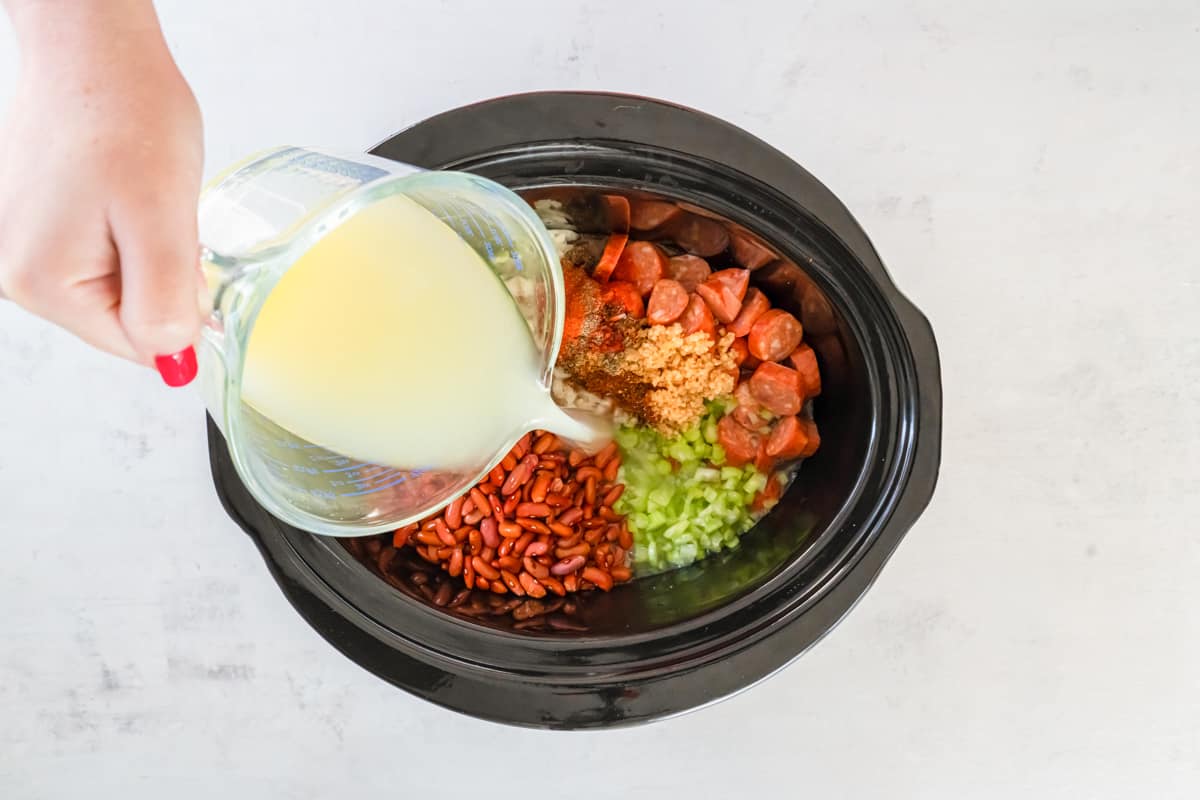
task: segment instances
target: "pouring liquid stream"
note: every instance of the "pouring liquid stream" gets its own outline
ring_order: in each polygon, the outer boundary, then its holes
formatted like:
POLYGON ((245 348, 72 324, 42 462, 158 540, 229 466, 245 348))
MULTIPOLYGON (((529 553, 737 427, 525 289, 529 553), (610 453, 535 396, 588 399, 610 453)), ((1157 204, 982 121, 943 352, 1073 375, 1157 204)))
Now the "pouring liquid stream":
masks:
POLYGON ((364 208, 325 235, 284 273, 262 306, 249 338, 242 382, 242 399, 266 418, 303 439, 357 460, 403 469, 461 471, 483 468, 520 435, 533 428, 547 429, 586 447, 604 437, 603 424, 563 412, 540 383, 540 357, 528 327, 509 292, 483 259, 441 220, 404 195, 391 195, 364 208))

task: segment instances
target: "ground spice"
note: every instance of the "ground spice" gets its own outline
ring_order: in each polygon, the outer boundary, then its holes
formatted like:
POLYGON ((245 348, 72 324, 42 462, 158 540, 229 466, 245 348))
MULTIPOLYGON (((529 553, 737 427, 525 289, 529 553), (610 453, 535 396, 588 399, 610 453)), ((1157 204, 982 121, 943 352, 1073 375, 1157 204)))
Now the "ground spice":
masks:
POLYGON ((568 321, 564 331, 564 341, 558 365, 567 371, 577 387, 614 401, 618 407, 669 435, 685 428, 704 414, 704 401, 733 393, 737 371, 734 355, 729 351, 734 337, 729 333, 716 343, 703 331, 685 335, 679 325, 647 326, 644 320, 629 318, 620 307, 602 304, 599 286, 579 270, 567 268, 568 321))
POLYGON ((679 324, 643 328, 622 354, 626 369, 651 388, 644 400, 645 414, 644 419, 666 434, 672 434, 684 429, 702 417, 705 411, 705 401, 732 394, 736 384, 737 368, 735 357, 730 349, 734 336, 728 332, 716 344, 706 332, 696 332, 684 335, 679 324))

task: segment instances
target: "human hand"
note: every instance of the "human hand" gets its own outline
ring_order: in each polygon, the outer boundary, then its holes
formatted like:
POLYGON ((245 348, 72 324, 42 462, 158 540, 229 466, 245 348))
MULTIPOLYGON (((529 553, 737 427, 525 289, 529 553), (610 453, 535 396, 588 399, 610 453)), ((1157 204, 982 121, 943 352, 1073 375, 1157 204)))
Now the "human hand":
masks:
POLYGON ((168 385, 186 385, 196 374, 194 344, 208 309, 198 258, 197 203, 203 160, 202 123, 196 100, 166 49, 150 0, 4 0, 22 46, 21 73, 16 94, 0 132, 0 294, 106 352, 158 368, 168 385))

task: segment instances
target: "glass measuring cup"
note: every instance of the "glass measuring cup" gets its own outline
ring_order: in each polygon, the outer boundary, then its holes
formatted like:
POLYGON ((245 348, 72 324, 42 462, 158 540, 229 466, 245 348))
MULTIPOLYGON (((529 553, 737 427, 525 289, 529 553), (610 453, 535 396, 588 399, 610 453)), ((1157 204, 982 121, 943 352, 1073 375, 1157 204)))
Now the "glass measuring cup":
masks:
MULTIPOLYGON (((548 393, 562 335, 564 289, 553 242, 532 209, 512 192, 486 179, 463 173, 426 171, 367 155, 344 155, 304 148, 284 147, 260 153, 224 171, 204 190, 200 204, 201 261, 213 294, 213 312, 199 347, 201 392, 225 439, 240 477, 257 500, 276 517, 301 529, 332 536, 359 536, 391 530, 438 510, 482 478, 525 432, 535 427, 549 429, 569 439, 588 440, 595 431, 553 406, 548 393), (474 251, 504 287, 526 323, 539 359, 531 408, 523 419, 495 418, 493 443, 473 459, 450 468, 425 464, 374 463, 297 434, 246 401, 245 368, 255 326, 268 298, 295 263, 349 219, 400 194, 440 220, 474 251)), ((479 393, 480 413, 487 413, 488 396, 479 393)), ((421 343, 396 341, 396 347, 416 347, 421 343)), ((487 320, 474 320, 482 334, 487 320)), ((349 340, 336 346, 355 347, 349 340)))

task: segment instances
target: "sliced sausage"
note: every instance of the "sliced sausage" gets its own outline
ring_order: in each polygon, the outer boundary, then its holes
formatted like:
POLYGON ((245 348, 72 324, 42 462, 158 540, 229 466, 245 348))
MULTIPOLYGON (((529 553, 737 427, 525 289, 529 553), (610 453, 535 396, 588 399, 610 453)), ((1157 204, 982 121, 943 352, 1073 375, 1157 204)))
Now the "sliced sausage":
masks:
POLYGON ((753 325, 748 336, 748 343, 751 354, 765 362, 783 359, 799 345, 803 335, 803 329, 798 320, 788 312, 777 309, 771 309, 762 314, 753 325))
POLYGON ((669 279, 661 279, 656 282, 650 295, 647 310, 647 319, 651 324, 660 325, 670 324, 680 317, 688 305, 690 298, 688 291, 677 281, 669 279))
POLYGON ((730 350, 735 359, 735 363, 739 366, 743 365, 749 356, 748 346, 745 339, 740 337, 734 339, 730 346, 730 350))
POLYGON ((821 394, 821 378, 818 364, 815 353, 809 345, 801 343, 790 355, 788 359, 791 365, 799 373, 801 389, 805 397, 814 397, 821 394))
POLYGON ((817 425, 814 420, 804 417, 800 417, 799 421, 804 426, 808 441, 806 448, 800 453, 800 457, 806 458, 812 455, 819 449, 820 443, 820 437, 817 425))
POLYGON ((809 444, 807 428, 801 419, 795 416, 787 416, 776 422, 766 442, 766 454, 782 459, 790 459, 800 457, 807 451, 809 444))
POLYGON ((717 428, 718 442, 725 451, 726 463, 731 466, 739 467, 754 461, 758 455, 761 439, 758 435, 739 424, 732 416, 726 415, 719 422, 717 428))
POLYGON ((775 414, 782 416, 794 415, 800 411, 803 401, 799 386, 799 377, 796 371, 773 362, 763 362, 755 371, 749 381, 750 389, 754 397, 768 410, 775 414))
POLYGON ((632 283, 644 298, 651 292, 655 283, 664 276, 667 259, 653 243, 642 241, 634 241, 627 244, 618 260, 614 273, 616 279, 632 283))
POLYGON ((666 269, 666 275, 682 284, 690 292, 695 291, 700 284, 709 279, 711 273, 711 269, 706 261, 700 257, 688 254, 675 256, 670 258, 666 269))
POLYGON ((729 236, 724 226, 713 220, 691 214, 688 214, 672 225, 671 234, 677 244, 690 253, 704 257, 714 256, 724 251, 729 243, 729 236))
POLYGON ((685 335, 698 331, 703 331, 711 335, 715 335, 715 321, 711 311, 703 299, 698 294, 690 294, 688 304, 679 320, 685 335))
POLYGON ((641 200, 630 203, 630 228, 639 231, 649 231, 662 226, 683 214, 682 210, 674 203, 663 201, 657 201, 641 200))
POLYGON ((605 206, 607 221, 610 231, 614 233, 629 234, 631 219, 631 206, 628 199, 620 195, 603 195, 602 199, 605 206))
POLYGON ((764 426, 766 422, 762 415, 763 408, 750 390, 749 383, 743 380, 738 386, 734 393, 734 398, 737 404, 731 414, 738 423, 750 430, 756 430, 764 426))
POLYGON ((736 317, 728 326, 728 330, 738 337, 748 336, 753 325, 764 313, 770 309, 770 303, 766 296, 758 289, 751 287, 746 292, 741 308, 736 317))
POLYGON ((760 443, 758 452, 755 459, 755 469, 760 473, 766 475, 771 475, 775 468, 777 459, 769 454, 766 449, 766 437, 760 437, 760 443))
POLYGON ((609 236, 606 244, 592 274, 595 279, 602 282, 607 281, 612 274, 628 241, 628 235, 624 233, 614 233, 609 236))
POLYGON ((749 271, 737 268, 731 268, 718 271, 713 273, 711 279, 720 281, 730 289, 736 297, 739 302, 742 302, 746 295, 749 283, 749 271))
POLYGON ((731 323, 740 310, 741 304, 732 290, 722 281, 714 276, 696 288, 696 293, 702 297, 708 305, 715 317, 723 323, 731 323))
POLYGON ((776 255, 758 243, 746 233, 738 231, 730 234, 730 246, 735 261, 749 270, 756 270, 776 259, 776 255))
POLYGON ((625 281, 612 281, 605 285, 600 298, 607 304, 622 306, 630 317, 641 318, 645 313, 645 307, 640 293, 633 284, 625 281))

